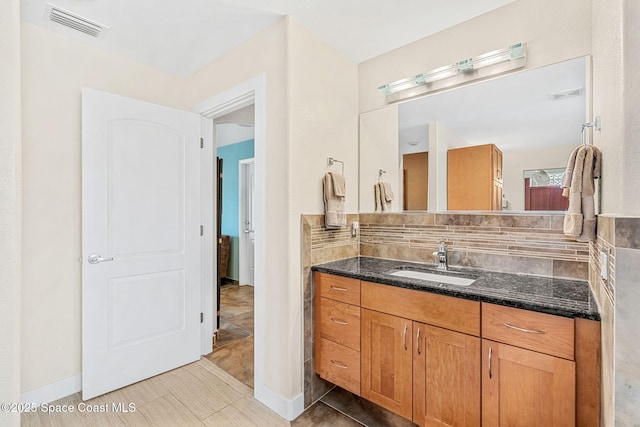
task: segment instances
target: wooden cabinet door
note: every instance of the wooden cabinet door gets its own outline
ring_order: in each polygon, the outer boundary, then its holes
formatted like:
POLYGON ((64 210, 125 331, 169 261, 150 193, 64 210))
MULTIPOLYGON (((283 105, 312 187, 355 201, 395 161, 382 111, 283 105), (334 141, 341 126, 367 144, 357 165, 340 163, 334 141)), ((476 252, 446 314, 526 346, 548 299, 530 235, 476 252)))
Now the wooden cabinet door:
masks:
POLYGON ((548 426, 561 427, 575 427, 575 362, 564 359, 483 339, 482 346, 482 425, 488 427, 507 426, 530 427, 548 426))
POLYGON ((501 184, 503 181, 502 171, 503 157, 503 153, 494 145, 492 145, 492 159, 493 179, 499 181, 501 184))
POLYGON ((412 419, 412 322, 406 319, 366 309, 362 309, 361 317, 362 321, 361 362, 362 369, 361 382, 362 397, 375 403, 410 420, 412 419))
POLYGON ((480 426, 481 418, 480 411, 481 407, 480 398, 481 389, 480 378, 480 338, 415 322, 413 326, 414 337, 413 366, 414 423, 423 426, 435 427, 454 426, 480 426))
POLYGON ((493 182, 492 195, 492 203, 491 210, 502 210, 502 201, 503 187, 502 183, 494 180, 493 182))

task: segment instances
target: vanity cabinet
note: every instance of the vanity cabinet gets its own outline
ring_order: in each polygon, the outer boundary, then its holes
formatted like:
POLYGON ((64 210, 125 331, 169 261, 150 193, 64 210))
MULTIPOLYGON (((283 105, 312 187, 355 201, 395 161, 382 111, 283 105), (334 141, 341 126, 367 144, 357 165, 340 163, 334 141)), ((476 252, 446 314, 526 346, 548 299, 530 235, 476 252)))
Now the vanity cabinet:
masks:
POLYGON ((315 273, 316 294, 315 305, 315 370, 322 378, 360 396, 361 357, 360 352, 361 335, 360 290, 360 280, 319 273, 315 273))
POLYGON ((482 308, 482 331, 483 335, 482 350, 482 422, 484 426, 506 426, 513 425, 534 427, 543 425, 572 427, 576 425, 576 376, 574 319, 483 303, 482 308))
POLYGON ((447 155, 447 209, 452 210, 502 210, 502 198, 503 178, 502 173, 503 153, 493 144, 467 147, 448 150, 447 155))
POLYGON ((600 418, 600 323, 596 321, 568 318, 510 307, 336 276, 316 272, 315 356, 316 372, 323 378, 406 418, 421 426, 565 426, 598 427, 600 418))
POLYGON ((480 421, 480 317, 480 303, 451 297, 367 282, 361 283, 362 297, 362 397, 390 410, 422 426, 480 426, 480 421))

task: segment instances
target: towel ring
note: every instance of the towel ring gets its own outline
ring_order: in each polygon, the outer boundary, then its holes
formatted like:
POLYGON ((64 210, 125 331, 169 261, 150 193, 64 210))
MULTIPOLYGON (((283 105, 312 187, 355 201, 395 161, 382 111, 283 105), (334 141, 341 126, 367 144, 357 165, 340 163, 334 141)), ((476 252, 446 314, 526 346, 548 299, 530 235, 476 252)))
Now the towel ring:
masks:
POLYGON ((344 175, 344 162, 328 156, 327 161, 328 166, 333 166, 335 162, 336 163, 340 163, 341 165, 341 174, 344 175))
POLYGON ((385 170, 379 169, 378 174, 378 183, 381 182, 382 176, 383 174, 388 173, 385 170))
MULTIPOLYGON (((581 131, 582 135, 582 145, 585 146, 587 145, 587 141, 585 129, 588 128, 593 128, 596 130, 600 130, 601 128, 601 121, 600 116, 596 116, 594 120, 595 121, 588 122, 583 124, 582 127, 581 131)), ((592 139, 590 145, 594 144, 593 143, 593 140, 592 139)))

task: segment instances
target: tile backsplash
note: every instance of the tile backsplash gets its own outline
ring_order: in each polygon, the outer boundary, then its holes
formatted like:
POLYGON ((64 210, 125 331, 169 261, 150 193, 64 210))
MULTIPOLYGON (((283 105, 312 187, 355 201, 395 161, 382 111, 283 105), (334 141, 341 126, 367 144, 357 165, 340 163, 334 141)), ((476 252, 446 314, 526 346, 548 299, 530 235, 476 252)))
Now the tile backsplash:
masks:
POLYGON ((589 247, 587 243, 579 243, 565 236, 562 231, 563 215, 515 214, 422 213, 404 213, 399 214, 360 214, 360 255, 430 263, 434 263, 433 252, 437 249, 438 241, 445 241, 449 249, 449 264, 457 266, 465 266, 499 271, 588 280, 589 247))

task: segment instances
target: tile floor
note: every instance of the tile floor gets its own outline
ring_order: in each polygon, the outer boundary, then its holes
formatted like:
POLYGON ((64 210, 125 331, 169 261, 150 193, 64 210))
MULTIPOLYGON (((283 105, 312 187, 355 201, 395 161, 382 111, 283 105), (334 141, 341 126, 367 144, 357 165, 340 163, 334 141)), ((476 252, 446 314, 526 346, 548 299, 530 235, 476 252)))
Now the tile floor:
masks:
POLYGON ((337 387, 308 409, 294 421, 288 422, 253 398, 253 288, 248 286, 226 285, 221 289, 221 329, 213 353, 198 361, 85 402, 78 393, 52 403, 52 405, 70 405, 76 409, 73 413, 47 412, 40 411, 22 414, 22 427, 79 427, 92 426, 143 427, 147 426, 174 427, 230 426, 245 427, 292 426, 296 427, 409 426, 413 424, 337 387), (79 404, 89 408, 109 408, 108 412, 78 412, 79 404), (133 403, 135 410, 127 412, 113 410, 114 406, 121 404, 127 408, 133 403))

